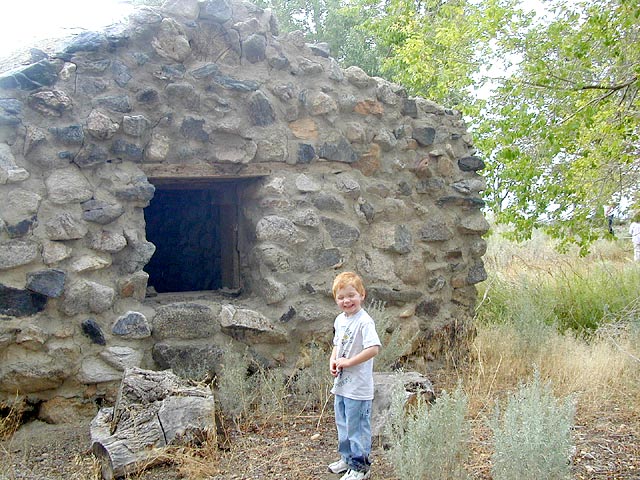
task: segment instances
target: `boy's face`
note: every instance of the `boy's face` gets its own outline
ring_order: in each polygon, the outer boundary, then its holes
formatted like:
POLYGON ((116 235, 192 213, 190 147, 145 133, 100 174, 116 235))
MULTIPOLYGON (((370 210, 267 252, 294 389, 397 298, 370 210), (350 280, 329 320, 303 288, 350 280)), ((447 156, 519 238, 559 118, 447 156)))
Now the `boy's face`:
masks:
POLYGON ((350 316, 358 312, 361 308, 362 301, 364 300, 364 296, 359 293, 353 286, 349 285, 337 290, 335 300, 340 309, 348 316, 350 316))

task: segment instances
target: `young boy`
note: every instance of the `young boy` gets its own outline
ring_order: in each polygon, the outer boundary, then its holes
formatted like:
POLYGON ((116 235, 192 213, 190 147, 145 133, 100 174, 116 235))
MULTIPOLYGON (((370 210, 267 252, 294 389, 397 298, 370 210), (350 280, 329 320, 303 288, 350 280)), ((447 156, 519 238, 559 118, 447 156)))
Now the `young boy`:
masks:
POLYGON ((334 320, 334 331, 333 348, 330 359, 330 372, 335 377, 332 392, 334 394, 335 418, 338 434, 338 449, 341 459, 327 466, 332 473, 345 473, 340 480, 360 480, 369 478, 370 474, 371 429, 370 424, 371 407, 374 393, 373 376, 373 357, 378 353, 381 344, 375 328, 374 321, 362 307, 366 294, 361 277, 352 272, 343 272, 335 278, 332 289, 335 301, 342 312, 334 320))

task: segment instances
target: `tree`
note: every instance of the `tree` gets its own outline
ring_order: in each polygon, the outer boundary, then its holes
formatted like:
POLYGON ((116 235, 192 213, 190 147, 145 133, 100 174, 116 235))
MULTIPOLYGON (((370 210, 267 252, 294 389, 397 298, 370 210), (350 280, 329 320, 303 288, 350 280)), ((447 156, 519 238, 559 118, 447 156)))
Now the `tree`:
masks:
POLYGON ((372 76, 381 76, 406 87, 411 94, 420 95, 453 108, 458 108, 468 112, 477 112, 477 103, 468 90, 478 79, 473 77, 481 70, 490 54, 492 42, 500 32, 512 28, 516 0, 292 0, 266 0, 264 5, 273 8, 284 31, 300 30, 305 32, 309 41, 326 42, 330 45, 332 54, 344 68, 356 64, 372 76))
POLYGON ((599 0, 579 3, 557 3, 550 21, 532 24, 530 28, 503 39, 498 54, 518 58, 513 74, 505 79, 489 101, 477 131, 478 145, 488 156, 489 187, 486 197, 499 222, 512 224, 514 238, 528 238, 534 228, 542 228, 565 243, 577 243, 585 251, 593 240, 607 233, 602 212, 602 205, 631 200, 640 187, 640 101, 638 97, 640 66, 640 5, 630 0, 599 0))
POLYGON ((329 44, 332 56, 338 60, 343 67, 355 65, 364 69, 371 77, 380 75, 380 61, 382 57, 373 34, 363 27, 364 23, 375 13, 375 9, 361 3, 351 3, 340 0, 261 0, 261 4, 273 9, 279 22, 281 29, 286 32, 297 30, 304 32, 309 42, 325 42, 329 44))
POLYGON ((379 14, 364 24, 371 29, 385 56, 381 61, 381 69, 386 77, 407 87, 410 93, 428 98, 450 107, 460 109, 466 114, 475 115, 482 103, 472 95, 472 87, 479 88, 484 80, 478 76, 491 57, 493 43, 512 29, 526 18, 521 10, 516 9, 517 0, 388 0, 379 14))

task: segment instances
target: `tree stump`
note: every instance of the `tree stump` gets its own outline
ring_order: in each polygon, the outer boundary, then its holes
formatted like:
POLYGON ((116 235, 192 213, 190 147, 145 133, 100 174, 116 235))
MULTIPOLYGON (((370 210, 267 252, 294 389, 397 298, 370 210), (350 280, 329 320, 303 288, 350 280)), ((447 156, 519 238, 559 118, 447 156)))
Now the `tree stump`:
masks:
POLYGON ((196 386, 178 377, 169 370, 161 371, 152 371, 135 368, 129 368, 125 372, 114 407, 102 408, 91 422, 90 431, 93 454, 100 460, 103 479, 110 480, 127 475, 134 474, 153 465, 164 462, 163 455, 164 448, 170 445, 181 445, 203 441, 210 430, 215 429, 215 403, 211 388, 200 385, 196 386))

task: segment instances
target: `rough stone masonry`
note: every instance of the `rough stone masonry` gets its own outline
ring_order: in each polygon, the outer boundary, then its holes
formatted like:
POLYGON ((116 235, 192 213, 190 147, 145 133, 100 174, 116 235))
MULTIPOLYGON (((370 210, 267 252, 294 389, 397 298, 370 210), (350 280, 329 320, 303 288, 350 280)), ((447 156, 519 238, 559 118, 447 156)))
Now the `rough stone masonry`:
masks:
POLYGON ((482 215, 483 162, 475 153, 461 115, 425 99, 409 97, 401 86, 368 76, 358 66, 341 69, 324 44, 308 44, 300 32, 280 34, 273 13, 245 2, 170 0, 161 8, 140 8, 122 24, 72 37, 57 53, 33 57, 32 62, 0 75, 0 400, 22 396, 41 405, 41 416, 57 405, 88 406, 101 397, 111 401, 126 367, 167 369, 186 376, 214 375, 227 348, 245 348, 264 365, 293 367, 299 362, 311 340, 329 344, 336 310, 330 294, 331 279, 342 270, 359 271, 368 286, 367 300, 383 302, 396 327, 407 334, 405 354, 435 358, 467 334, 476 299, 475 284, 487 279, 482 260, 488 223, 482 215), (179 287, 195 275, 210 279, 183 292, 179 287), (162 242, 168 241, 164 259, 156 271, 151 268, 162 242), (173 283, 163 291, 158 287, 165 270, 173 283))

